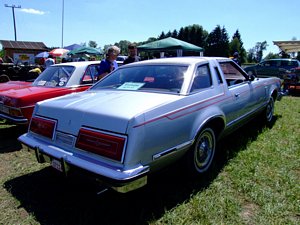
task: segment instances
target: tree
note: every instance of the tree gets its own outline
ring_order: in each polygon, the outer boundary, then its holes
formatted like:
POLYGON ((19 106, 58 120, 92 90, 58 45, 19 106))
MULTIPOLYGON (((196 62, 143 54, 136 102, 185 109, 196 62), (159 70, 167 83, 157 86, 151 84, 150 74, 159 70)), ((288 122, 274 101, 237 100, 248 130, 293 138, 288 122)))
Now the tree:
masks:
POLYGON ((168 31, 165 36, 167 38, 168 37, 172 37, 172 35, 171 31, 168 31))
POLYGON ((166 36, 164 32, 163 32, 158 36, 158 40, 160 40, 166 38, 166 36))
POLYGON ((210 56, 215 56, 228 57, 229 55, 229 44, 228 35, 226 30, 225 27, 222 28, 218 25, 208 36, 206 44, 205 53, 205 55, 210 56))
POLYGON ((248 50, 247 58, 247 62, 250 63, 257 62, 255 56, 255 50, 256 49, 252 48, 248 50))
POLYGON ((183 41, 184 39, 184 29, 185 28, 181 27, 178 33, 177 37, 178 39, 183 41))
POLYGON ((208 36, 208 32, 205 30, 204 30, 202 26, 197 25, 193 25, 195 28, 195 37, 196 37, 193 43, 194 44, 197 46, 202 47, 204 47, 206 42, 206 40, 208 36))
POLYGON ((266 41, 262 42, 257 42, 255 47, 256 51, 256 54, 257 62, 260 62, 262 59, 263 55, 263 51, 266 50, 267 46, 268 46, 266 41))
POLYGON ((247 58, 248 62, 255 62, 257 63, 261 61, 262 59, 264 49, 265 51, 267 47, 268 46, 266 41, 263 42, 257 42, 255 46, 256 47, 251 48, 248 52, 248 56, 247 58))
POLYGON ((229 43, 230 49, 230 53, 231 57, 235 52, 238 52, 241 63, 244 63, 246 60, 246 55, 247 55, 246 51, 243 46, 243 42, 242 41, 241 36, 238 30, 237 29, 233 36, 231 42, 229 43))
POLYGON ((88 44, 89 48, 90 47, 96 48, 97 47, 97 43, 95 41, 91 41, 91 39, 88 44))
POLYGON ((172 33, 171 37, 175 38, 179 38, 177 37, 178 35, 178 33, 176 29, 174 29, 172 33))
POLYGON ((271 52, 269 54, 268 52, 268 56, 267 54, 264 59, 273 59, 280 58, 280 55, 279 54, 275 54, 271 52))
POLYGON ((183 37, 183 41, 188 42, 190 42, 189 33, 189 28, 187 27, 184 28, 183 37))
POLYGON ((128 53, 128 46, 131 42, 127 40, 123 40, 119 41, 119 43, 116 43, 114 44, 120 48, 120 50, 121 54, 123 55, 127 55, 128 53))
POLYGON ((230 49, 230 53, 231 57, 235 52, 238 52, 240 55, 241 44, 239 40, 237 39, 239 38, 234 37, 236 38, 233 38, 231 42, 229 44, 230 49))

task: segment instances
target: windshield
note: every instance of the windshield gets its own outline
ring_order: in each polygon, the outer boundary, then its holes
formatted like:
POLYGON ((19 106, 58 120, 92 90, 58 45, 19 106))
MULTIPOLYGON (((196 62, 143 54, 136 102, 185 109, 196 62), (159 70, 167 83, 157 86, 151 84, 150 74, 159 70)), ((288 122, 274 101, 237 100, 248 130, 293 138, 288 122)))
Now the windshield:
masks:
POLYGON ((96 84, 91 88, 92 90, 103 89, 131 90, 153 91, 172 92, 179 93, 181 89, 184 78, 184 75, 187 70, 188 66, 172 65, 146 65, 141 66, 127 67, 120 68, 103 79, 96 84))
POLYGON ((66 86, 67 83, 73 72, 75 68, 76 67, 70 66, 51 66, 53 67, 49 67, 34 81, 33 86, 43 86, 58 87, 62 87, 66 86))

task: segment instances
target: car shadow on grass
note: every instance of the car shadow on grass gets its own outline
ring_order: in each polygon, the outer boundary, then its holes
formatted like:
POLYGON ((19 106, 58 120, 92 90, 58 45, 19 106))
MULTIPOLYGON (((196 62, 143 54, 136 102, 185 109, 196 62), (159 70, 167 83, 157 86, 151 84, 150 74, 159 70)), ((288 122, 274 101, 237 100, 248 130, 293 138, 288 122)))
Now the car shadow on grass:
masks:
POLYGON ((78 177, 66 178, 50 167, 47 167, 39 171, 15 178, 5 182, 4 186, 21 204, 17 207, 22 207, 28 212, 34 216, 37 222, 44 225, 69 224, 120 224, 124 225, 129 224, 148 224, 161 218, 165 212, 189 200, 192 195, 198 193, 207 188, 214 180, 229 160, 245 149, 249 141, 255 141, 265 127, 258 120, 246 125, 230 135, 219 143, 219 149, 212 171, 205 179, 195 180, 186 175, 185 170, 180 163, 172 166, 150 177, 148 185, 142 188, 126 194, 120 194, 113 191, 108 191, 101 194, 96 194, 103 189, 91 181, 78 177))
POLYGON ((1 128, 0 129, 0 154, 5 153, 16 151, 17 151, 23 148, 22 147, 20 143, 17 139, 19 136, 27 131, 27 127, 23 126, 19 126, 11 125, 13 126, 9 126, 1 128))

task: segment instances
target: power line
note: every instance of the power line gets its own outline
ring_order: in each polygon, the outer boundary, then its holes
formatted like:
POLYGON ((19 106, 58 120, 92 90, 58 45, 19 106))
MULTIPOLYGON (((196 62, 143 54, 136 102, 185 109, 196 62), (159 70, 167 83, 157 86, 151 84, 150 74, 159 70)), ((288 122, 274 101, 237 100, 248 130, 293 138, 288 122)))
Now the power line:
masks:
POLYGON ((8 7, 12 8, 13 17, 14 29, 15 41, 17 41, 16 29, 15 16, 14 9, 17 8, 21 8, 21 5, 15 6, 17 5, 11 5, 5 4, 5 7, 8 7))

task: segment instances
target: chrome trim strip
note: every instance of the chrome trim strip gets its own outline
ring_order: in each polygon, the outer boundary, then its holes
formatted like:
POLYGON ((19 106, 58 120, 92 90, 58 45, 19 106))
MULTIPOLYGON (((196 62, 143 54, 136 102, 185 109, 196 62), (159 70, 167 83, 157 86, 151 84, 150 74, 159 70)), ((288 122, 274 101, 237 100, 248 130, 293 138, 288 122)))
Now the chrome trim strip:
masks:
POLYGON ((192 145, 193 141, 188 141, 184 143, 183 143, 172 148, 170 148, 154 155, 153 156, 153 161, 157 160, 170 154, 174 152, 180 151, 181 150, 192 145))

